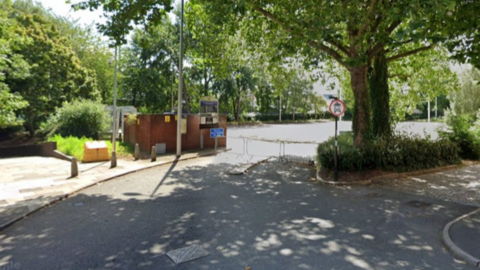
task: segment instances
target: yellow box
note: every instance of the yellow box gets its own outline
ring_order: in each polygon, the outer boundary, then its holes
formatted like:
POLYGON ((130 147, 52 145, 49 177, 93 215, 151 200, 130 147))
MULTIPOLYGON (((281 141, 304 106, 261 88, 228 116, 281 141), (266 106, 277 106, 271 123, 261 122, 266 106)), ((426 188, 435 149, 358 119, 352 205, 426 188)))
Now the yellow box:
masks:
POLYGON ((107 146, 105 142, 106 141, 94 141, 90 142, 85 142, 84 147, 84 153, 83 162, 89 162, 106 161, 110 160, 110 159, 107 146))

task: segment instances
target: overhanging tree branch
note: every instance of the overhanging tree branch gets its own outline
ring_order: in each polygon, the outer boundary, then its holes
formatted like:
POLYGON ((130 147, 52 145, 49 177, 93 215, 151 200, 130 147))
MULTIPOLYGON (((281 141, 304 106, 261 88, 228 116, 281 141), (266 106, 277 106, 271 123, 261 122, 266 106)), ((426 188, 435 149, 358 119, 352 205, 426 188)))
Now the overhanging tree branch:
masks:
POLYGON ((366 14, 364 23, 360 28, 358 34, 358 36, 363 36, 363 35, 366 31, 368 28, 370 24, 370 19, 373 15, 375 8, 378 2, 378 0, 372 0, 369 6, 368 10, 366 14))
MULTIPOLYGON (((369 62, 383 47, 384 49, 385 44, 384 40, 381 40, 370 50, 367 52, 368 60, 369 62)), ((389 36, 402 22, 401 20, 397 20, 393 22, 390 25, 386 30, 386 36, 389 36)))
POLYGON ((326 40, 326 42, 337 48, 339 50, 348 56, 349 54, 349 52, 348 47, 345 47, 338 43, 332 39, 333 40, 326 40))
POLYGON ((428 50, 434 47, 431 44, 430 46, 426 46, 422 47, 409 51, 401 53, 395 56, 390 57, 386 59, 388 63, 389 62, 408 56, 424 51, 428 50))
MULTIPOLYGON (((348 68, 342 56, 338 52, 331 48, 321 43, 308 39, 303 35, 298 33, 294 33, 294 29, 288 26, 282 21, 277 18, 271 13, 257 6, 252 4, 251 6, 253 10, 259 13, 265 17, 278 24, 284 31, 297 37, 307 39, 308 44, 313 47, 319 49, 328 54, 335 59, 338 63, 347 68, 348 68)), ((344 47, 345 52, 348 52, 344 47)), ((331 44, 335 46, 332 42, 331 44)))

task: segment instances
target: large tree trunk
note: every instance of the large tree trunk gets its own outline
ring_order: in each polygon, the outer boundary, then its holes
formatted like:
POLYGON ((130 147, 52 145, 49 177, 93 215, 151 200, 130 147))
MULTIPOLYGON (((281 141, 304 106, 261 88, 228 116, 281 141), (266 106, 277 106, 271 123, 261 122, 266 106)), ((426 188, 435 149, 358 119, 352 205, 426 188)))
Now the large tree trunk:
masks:
POLYGON ((374 60, 373 67, 369 73, 369 82, 370 98, 372 109, 372 130, 374 138, 385 137, 391 136, 390 114, 389 99, 388 76, 388 68, 385 57, 385 51, 381 50, 375 57, 374 60))
POLYGON ((363 146, 365 142, 371 138, 370 113, 369 102, 368 98, 367 77, 367 66, 358 66, 350 69, 351 81, 351 85, 353 90, 354 98, 354 111, 353 116, 352 127, 354 134, 354 146, 358 147, 363 146))

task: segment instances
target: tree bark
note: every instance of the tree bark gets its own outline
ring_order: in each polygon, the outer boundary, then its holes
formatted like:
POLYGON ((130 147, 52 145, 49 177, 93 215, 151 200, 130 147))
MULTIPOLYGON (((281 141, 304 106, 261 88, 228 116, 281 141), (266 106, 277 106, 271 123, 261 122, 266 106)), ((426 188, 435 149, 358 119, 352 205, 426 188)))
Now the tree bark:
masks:
POLYGON ((351 85, 353 90, 354 98, 354 109, 353 116, 352 127, 354 134, 354 146, 359 147, 363 146, 371 137, 370 111, 369 104, 368 92, 367 83, 367 66, 364 65, 350 68, 351 81, 351 85))
POLYGON ((374 138, 387 137, 391 135, 390 115, 389 98, 388 75, 388 68, 385 56, 385 52, 383 49, 375 56, 373 66, 369 73, 369 88, 372 111, 372 130, 374 138))

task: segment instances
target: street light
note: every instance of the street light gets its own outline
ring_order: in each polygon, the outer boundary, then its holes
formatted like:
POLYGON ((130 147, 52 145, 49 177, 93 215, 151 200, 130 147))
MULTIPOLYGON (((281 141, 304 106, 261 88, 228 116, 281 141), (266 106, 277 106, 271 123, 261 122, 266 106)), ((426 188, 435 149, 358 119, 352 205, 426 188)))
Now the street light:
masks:
POLYGON ((116 102, 117 88, 117 56, 118 50, 117 45, 115 45, 114 56, 114 79, 113 100, 113 112, 112 143, 112 147, 111 164, 111 168, 113 168, 117 166, 116 153, 116 146, 117 124, 117 116, 116 118, 117 112, 116 102))
POLYGON ((181 103, 182 98, 183 76, 183 26, 184 4, 184 0, 181 1, 180 34, 180 45, 179 68, 179 83, 178 100, 177 123, 177 135, 176 156, 179 157, 181 156, 181 138, 182 132, 181 128, 182 124, 182 101, 181 103))

